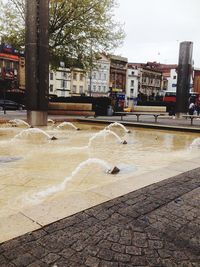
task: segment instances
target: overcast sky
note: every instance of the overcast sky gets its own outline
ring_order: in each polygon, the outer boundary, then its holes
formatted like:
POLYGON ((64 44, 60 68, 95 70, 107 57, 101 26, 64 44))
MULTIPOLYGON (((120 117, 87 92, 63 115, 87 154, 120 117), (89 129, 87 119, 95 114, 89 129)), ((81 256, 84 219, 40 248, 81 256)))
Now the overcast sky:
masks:
POLYGON ((127 57, 130 62, 140 62, 155 61, 168 64, 178 64, 179 43, 183 41, 193 41, 193 53, 194 65, 200 68, 200 0, 118 0, 119 6, 115 12, 117 20, 124 24, 124 28, 126 33, 126 37, 123 46, 114 52, 118 54, 127 57))

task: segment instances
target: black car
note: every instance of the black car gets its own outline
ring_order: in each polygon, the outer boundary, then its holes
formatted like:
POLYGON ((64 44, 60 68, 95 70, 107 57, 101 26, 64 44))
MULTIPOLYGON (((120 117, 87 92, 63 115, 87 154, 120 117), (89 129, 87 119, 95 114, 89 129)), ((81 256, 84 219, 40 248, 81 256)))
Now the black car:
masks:
POLYGON ((25 106, 22 104, 9 100, 0 99, 0 110, 21 110, 25 109, 25 106))

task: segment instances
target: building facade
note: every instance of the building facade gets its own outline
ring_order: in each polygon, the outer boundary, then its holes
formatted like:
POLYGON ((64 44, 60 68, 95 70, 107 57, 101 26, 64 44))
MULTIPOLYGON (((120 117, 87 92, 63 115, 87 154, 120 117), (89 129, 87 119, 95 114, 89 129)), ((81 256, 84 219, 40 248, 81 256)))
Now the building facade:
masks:
POLYGON ((176 64, 163 64, 155 62, 147 62, 146 66, 152 69, 157 70, 161 72, 162 72, 162 89, 164 92, 167 91, 172 92, 176 92, 177 84, 177 69, 178 65, 176 64))
POLYGON ((88 96, 99 97, 106 97, 109 95, 109 91, 110 71, 110 60, 104 55, 100 55, 100 58, 95 62, 93 67, 92 68, 89 72, 87 78, 87 94, 88 96))
POLYGON ((195 68, 194 71, 193 86, 193 92, 199 93, 200 95, 200 69, 195 68))
POLYGON ((87 83, 86 72, 82 69, 78 68, 74 68, 72 69, 71 70, 71 89, 70 94, 71 96, 75 96, 86 95, 87 83))
POLYGON ((175 64, 175 67, 171 69, 169 69, 169 75, 166 74, 166 72, 163 72, 164 77, 167 79, 167 91, 174 92, 176 92, 177 86, 177 74, 176 67, 177 67, 175 64))
POLYGON ((170 92, 176 92, 177 86, 177 67, 179 67, 175 64, 163 64, 157 63, 157 64, 156 68, 162 72, 163 76, 163 81, 166 81, 166 87, 164 83, 163 85, 163 90, 170 92))
POLYGON ((141 98, 143 96, 147 99, 143 99, 148 101, 150 100, 154 100, 162 94, 162 72, 157 70, 152 69, 145 66, 146 67, 141 68, 140 73, 139 85, 138 90, 138 96, 139 94, 141 98))
POLYGON ((110 95, 112 99, 116 101, 117 105, 119 105, 122 109, 125 105, 125 103, 126 87, 127 71, 128 59, 123 57, 117 56, 112 55, 111 57, 110 55, 110 95))
POLYGON ((142 63, 129 63, 129 66, 136 69, 137 71, 138 83, 137 96, 137 100, 140 101, 151 101, 157 100, 160 98, 163 93, 163 78, 162 71, 158 70, 154 65, 147 63, 146 64, 142 63))
POLYGON ((137 103, 138 89, 140 74, 140 68, 129 63, 127 69, 127 73, 126 90, 126 106, 133 107, 133 105, 137 103))
POLYGON ((23 92, 24 94, 25 86, 25 64, 24 53, 23 51, 19 51, 15 49, 10 45, 5 44, 1 44, 0 47, 0 90, 4 90, 12 92, 23 92))
POLYGON ((50 70, 49 75, 49 94, 57 95, 59 97, 66 97, 70 96, 71 86, 71 73, 70 69, 64 67, 60 67, 55 71, 50 70))

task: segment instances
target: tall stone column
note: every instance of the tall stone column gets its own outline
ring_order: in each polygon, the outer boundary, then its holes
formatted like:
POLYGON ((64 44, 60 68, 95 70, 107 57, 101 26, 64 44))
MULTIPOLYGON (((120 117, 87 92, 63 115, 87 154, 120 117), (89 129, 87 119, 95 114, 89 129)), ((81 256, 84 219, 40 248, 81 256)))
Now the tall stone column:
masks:
POLYGON ((48 100, 49 82, 49 38, 48 34, 49 14, 49 0, 26 0, 26 23, 25 46, 26 70, 26 87, 27 109, 27 119, 30 125, 35 126, 43 126, 47 125, 48 100))
POLYGON ((187 113, 188 109, 189 92, 190 88, 190 83, 192 72, 192 61, 193 43, 191 42, 183 42, 181 43, 180 44, 179 54, 178 73, 177 87, 176 106, 176 113, 177 117, 179 117, 181 113, 187 113))

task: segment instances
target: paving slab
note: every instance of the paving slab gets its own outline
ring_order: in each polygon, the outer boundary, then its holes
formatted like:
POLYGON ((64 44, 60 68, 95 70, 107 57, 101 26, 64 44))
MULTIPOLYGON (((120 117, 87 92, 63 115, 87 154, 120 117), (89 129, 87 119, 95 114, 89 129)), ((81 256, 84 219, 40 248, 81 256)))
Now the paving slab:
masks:
POLYGON ((129 193, 78 213, 48 225, 40 229, 3 243, 0 246, 0 266, 27 266, 31 267, 35 266, 39 267, 50 266, 55 267, 74 266, 78 267, 83 266, 99 267, 114 266, 120 267, 139 266, 200 266, 200 168, 188 171, 129 193))

